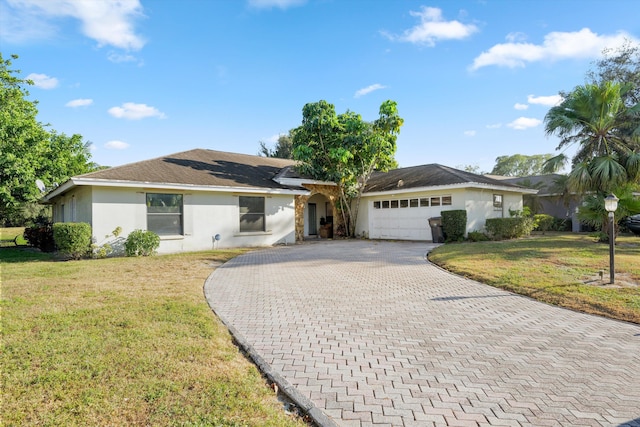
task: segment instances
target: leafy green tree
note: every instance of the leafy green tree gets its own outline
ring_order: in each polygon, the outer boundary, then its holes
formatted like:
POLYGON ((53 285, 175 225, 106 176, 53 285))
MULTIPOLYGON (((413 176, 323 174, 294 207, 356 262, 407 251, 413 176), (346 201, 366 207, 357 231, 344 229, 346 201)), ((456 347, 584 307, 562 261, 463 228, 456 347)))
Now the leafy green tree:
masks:
POLYGON ((527 155, 516 154, 509 156, 497 156, 495 165, 490 174, 514 177, 523 177, 533 175, 539 175, 543 174, 545 162, 554 156, 551 154, 527 155))
POLYGON ((293 157, 301 162, 298 169, 301 173, 322 181, 336 182, 340 198, 339 209, 344 223, 347 227, 347 236, 354 236, 359 204, 363 190, 374 170, 386 171, 397 166, 394 156, 396 149, 396 140, 404 121, 398 114, 396 102, 388 100, 382 103, 379 110, 379 118, 372 122, 365 122, 360 115, 350 111, 337 115, 333 105, 323 100, 304 105, 302 124, 293 131, 293 157))
POLYGON ((25 87, 34 83, 17 77, 18 70, 11 70, 12 60, 18 59, 17 54, 6 60, 0 55, 0 222, 7 224, 22 225, 32 216, 36 215, 41 211, 36 202, 42 195, 35 181, 39 179, 49 188, 56 182, 60 183, 74 175, 88 172, 96 166, 90 160, 89 143, 84 143, 80 135, 68 136, 47 130, 45 125, 37 121, 37 102, 28 100, 29 93, 25 87))
POLYGON ((458 165, 457 164, 456 169, 464 170, 464 171, 476 174, 485 174, 485 172, 481 171, 480 166, 476 164, 468 164, 466 165, 458 165))
MULTIPOLYGON (((569 186, 579 193, 594 191, 601 193, 607 193, 627 183, 637 183, 640 178, 640 153, 635 149, 640 132, 640 103, 630 107, 626 107, 623 96, 632 86, 611 82, 605 82, 598 84, 588 84, 576 87, 560 104, 551 108, 544 118, 546 135, 554 134, 560 137, 559 150, 577 143, 579 147, 572 160, 572 169, 569 175, 569 186), (620 131, 631 127, 634 129, 632 133, 620 131)), ((552 172, 561 168, 569 159, 562 153, 547 161, 548 171, 552 172)))
POLYGON ((278 141, 273 149, 271 149, 262 141, 260 141, 260 145, 259 156, 270 157, 289 159, 293 159, 292 144, 291 130, 287 136, 283 134, 278 137, 278 141))

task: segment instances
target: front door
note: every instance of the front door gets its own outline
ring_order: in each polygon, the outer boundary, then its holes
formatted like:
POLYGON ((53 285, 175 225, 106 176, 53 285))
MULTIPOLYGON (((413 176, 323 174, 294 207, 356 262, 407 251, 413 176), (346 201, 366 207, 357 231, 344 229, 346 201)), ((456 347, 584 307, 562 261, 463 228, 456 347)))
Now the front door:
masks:
POLYGON ((317 223, 316 208, 316 204, 314 203, 309 203, 308 206, 308 234, 311 235, 317 235, 317 223))

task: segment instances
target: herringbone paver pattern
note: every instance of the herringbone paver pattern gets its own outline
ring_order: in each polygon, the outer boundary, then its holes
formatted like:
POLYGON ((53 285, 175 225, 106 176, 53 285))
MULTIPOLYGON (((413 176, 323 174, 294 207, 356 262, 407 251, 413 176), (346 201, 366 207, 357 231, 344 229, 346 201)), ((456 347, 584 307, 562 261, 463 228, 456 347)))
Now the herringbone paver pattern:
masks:
POLYGON ((444 272, 423 259, 429 245, 422 243, 359 241, 339 241, 260 250, 238 257, 216 270, 205 284, 205 294, 213 309, 253 347, 270 366, 340 426, 595 426, 640 425, 640 327, 549 306, 444 272))

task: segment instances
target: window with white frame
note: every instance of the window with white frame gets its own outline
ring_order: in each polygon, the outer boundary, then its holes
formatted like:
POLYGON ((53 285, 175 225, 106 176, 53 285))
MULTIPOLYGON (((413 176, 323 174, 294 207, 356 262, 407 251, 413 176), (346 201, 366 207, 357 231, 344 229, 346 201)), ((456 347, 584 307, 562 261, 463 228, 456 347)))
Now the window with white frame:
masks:
POLYGON ((239 196, 240 228, 240 232, 263 232, 266 230, 265 197, 255 196, 239 196))
POLYGON ((161 236, 166 235, 183 235, 183 194, 146 193, 147 217, 147 230, 152 231, 161 236))

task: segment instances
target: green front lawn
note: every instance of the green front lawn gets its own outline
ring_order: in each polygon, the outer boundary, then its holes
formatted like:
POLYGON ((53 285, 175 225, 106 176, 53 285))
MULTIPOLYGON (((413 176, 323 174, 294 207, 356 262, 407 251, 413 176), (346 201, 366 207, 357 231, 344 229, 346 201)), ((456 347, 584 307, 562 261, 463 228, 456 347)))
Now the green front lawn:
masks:
POLYGON ((120 258, 61 262, 52 260, 49 255, 28 249, 0 247, 2 339, 0 358, 2 385, 0 424, 10 426, 38 425, 45 426, 149 425, 158 426, 304 426, 302 420, 287 414, 257 369, 239 351, 226 329, 210 310, 203 296, 203 283, 215 267, 213 263, 224 262, 244 251, 216 251, 145 258, 120 258))
POLYGON ((640 236, 618 236, 615 256, 616 286, 609 286, 609 244, 596 243, 589 235, 571 233, 536 235, 529 238, 494 242, 487 242, 446 244, 435 249, 429 256, 430 261, 448 270, 484 283, 550 303, 577 310, 640 324, 640 236), (604 281, 599 278, 599 271, 604 271, 604 281))

